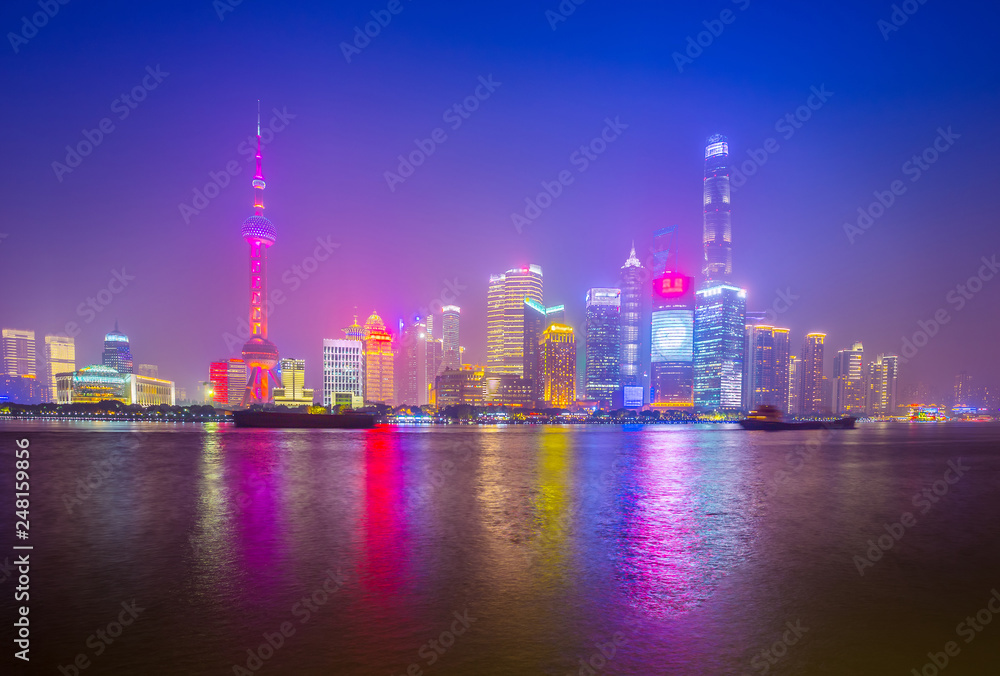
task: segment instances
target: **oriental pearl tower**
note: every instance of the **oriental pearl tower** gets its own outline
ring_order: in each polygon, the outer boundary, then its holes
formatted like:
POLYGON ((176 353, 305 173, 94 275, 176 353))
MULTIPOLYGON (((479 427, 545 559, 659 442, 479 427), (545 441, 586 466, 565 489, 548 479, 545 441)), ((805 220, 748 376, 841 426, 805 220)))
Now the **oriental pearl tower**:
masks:
POLYGON ((266 185, 262 173, 259 100, 258 103, 256 169, 252 184, 255 193, 254 214, 244 221, 241 228, 241 235, 249 245, 249 314, 250 338, 243 347, 242 355, 247 367, 248 378, 242 404, 246 406, 271 403, 273 399, 272 389, 280 382, 278 370, 279 356, 278 349, 268 338, 267 295, 267 250, 276 242, 276 229, 269 219, 263 216, 263 191, 266 185))

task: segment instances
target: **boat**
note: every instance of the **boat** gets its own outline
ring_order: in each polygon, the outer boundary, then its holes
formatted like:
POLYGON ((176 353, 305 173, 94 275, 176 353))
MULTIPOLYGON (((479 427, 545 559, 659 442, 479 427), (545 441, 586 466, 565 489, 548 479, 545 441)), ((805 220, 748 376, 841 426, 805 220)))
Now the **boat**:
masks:
POLYGON ((771 431, 832 429, 854 429, 857 417, 846 416, 833 420, 788 421, 784 419, 782 412, 776 407, 769 405, 762 405, 750 413, 746 418, 739 421, 740 426, 747 430, 771 431))
POLYGON ((314 429, 360 429, 371 428, 376 424, 374 415, 353 413, 335 414, 314 414, 290 412, 262 411, 233 411, 233 417, 236 427, 255 428, 314 429))

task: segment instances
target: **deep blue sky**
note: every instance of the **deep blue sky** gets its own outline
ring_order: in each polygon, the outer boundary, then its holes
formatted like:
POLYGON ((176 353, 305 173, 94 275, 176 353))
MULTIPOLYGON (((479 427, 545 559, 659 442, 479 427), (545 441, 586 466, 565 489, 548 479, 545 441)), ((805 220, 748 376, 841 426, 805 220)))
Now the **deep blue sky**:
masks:
MULTIPOLYGON (((402 1, 403 11, 348 64, 338 46, 387 2, 290 3, 244 0, 221 21, 211 0, 192 2, 69 2, 15 54, 7 38, 2 46, 4 223, 0 228, 0 325, 55 333, 77 320, 79 365, 99 361, 100 341, 116 317, 132 339, 136 361, 160 364, 162 374, 189 388, 207 376, 208 361, 227 355, 223 337, 246 312, 245 251, 238 227, 251 210, 250 172, 237 148, 253 131, 255 100, 296 115, 264 151, 267 214, 278 227, 279 242, 271 251, 271 285, 289 293, 271 321, 271 336, 285 356, 305 356, 311 385, 319 387, 320 338, 338 336, 357 305, 362 316, 376 308, 389 322, 427 306, 455 278, 463 290, 463 341, 473 362, 485 358, 485 291, 488 274, 531 261, 545 267, 545 301, 567 305, 571 322, 580 325, 586 288, 614 284, 632 239, 647 250, 654 228, 681 225, 681 264, 693 273, 700 265, 702 157, 706 136, 726 133, 737 161, 773 136, 781 146, 733 198, 734 278, 750 290, 750 309, 767 309, 782 288, 800 297, 778 321, 791 327, 796 353, 806 331, 828 332, 828 355, 860 338, 870 354, 894 351, 941 307, 953 318, 903 370, 902 379, 945 384, 962 368, 996 379, 999 279, 990 282, 959 312, 945 295, 980 269, 979 257, 1000 254, 995 207, 999 49, 978 27, 995 25, 998 11, 981 3, 929 1, 885 41, 876 22, 891 17, 891 3, 731 3, 585 2, 553 32, 544 13, 560 3, 402 1), (574 171, 575 183, 520 236, 509 216, 564 168, 574 171), (408 181, 390 192, 382 174, 439 126, 449 137, 408 181), (908 189, 873 227, 850 245, 842 225, 898 178, 908 189), (57 181, 52 165, 106 116, 117 126, 79 167, 57 181), (185 222, 177 208, 232 159, 243 169, 202 212, 185 222), (577 172, 568 158, 616 116, 629 127, 585 173, 577 172), (728 7, 736 19, 680 74, 671 56, 728 7), (479 77, 491 76, 502 85, 455 132, 441 119, 444 110, 474 92, 479 77), (961 136, 915 184, 901 167, 948 126, 961 136), (324 235, 341 244, 336 253, 294 291, 281 274, 304 261, 324 235), (76 311, 123 267, 135 278, 91 324, 76 311), (170 75, 121 121, 111 103, 158 65, 170 75), (788 141, 774 123, 806 102, 812 86, 834 94, 788 141)), ((22 16, 39 11, 35 2, 10 0, 0 12, 0 29, 20 32, 22 16)))

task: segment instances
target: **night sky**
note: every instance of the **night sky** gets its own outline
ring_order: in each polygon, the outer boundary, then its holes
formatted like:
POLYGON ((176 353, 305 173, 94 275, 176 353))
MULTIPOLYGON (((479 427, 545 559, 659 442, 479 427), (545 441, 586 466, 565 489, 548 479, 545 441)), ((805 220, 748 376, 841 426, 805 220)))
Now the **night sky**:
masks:
POLYGON ((999 278, 962 303, 948 295, 1000 251, 995 208, 999 49, 990 35, 999 11, 985 3, 927 1, 894 30, 891 2, 583 2, 567 17, 558 16, 559 1, 466 3, 399 0, 399 14, 386 14, 389 1, 287 2, 69 2, 26 42, 21 39, 22 17, 40 11, 37 2, 10 0, 2 8, 2 177, 5 217, 0 227, 0 326, 55 334, 77 321, 77 365, 98 363, 102 337, 118 319, 138 363, 152 363, 191 394, 212 360, 232 355, 223 338, 247 312, 246 247, 239 224, 253 212, 248 140, 253 133, 258 97, 266 127, 280 110, 289 114, 264 150, 265 212, 279 232, 270 254, 270 283, 288 299, 272 313, 270 335, 283 355, 306 358, 309 385, 320 388, 321 340, 376 308, 391 325, 458 289, 467 362, 485 362, 485 298, 488 275, 530 262, 544 266, 546 303, 566 303, 569 322, 581 328, 587 288, 614 285, 633 238, 645 260, 655 228, 680 225, 680 267, 696 275, 701 263, 701 192, 705 138, 726 133, 737 166, 769 141, 766 160, 733 196, 734 280, 749 289, 749 310, 766 310, 785 290, 798 297, 776 321, 791 328, 794 354, 808 330, 828 333, 827 357, 861 339, 869 356, 894 352, 940 309, 950 320, 901 370, 902 383, 920 380, 946 388, 960 369, 996 380, 999 278), (510 217, 566 169, 574 179, 548 209, 518 233, 510 217), (447 137, 411 176, 390 188, 384 175, 440 128, 447 137), (898 180, 905 190, 852 244, 844 228, 898 180), (71 172, 59 172, 59 162, 107 117, 114 127, 71 172), (570 156, 601 133, 608 119, 619 122, 619 134, 584 171, 570 156), (368 45, 345 58, 342 46, 374 12, 392 19, 368 45), (232 161, 239 171, 197 214, 180 210, 232 161), (77 310, 123 270, 132 280, 98 313, 77 310), (295 274, 317 247, 317 238, 340 245, 305 278, 295 274), (935 143, 940 128, 953 134, 933 164, 903 166, 935 143), (674 57, 710 28, 722 31, 687 62, 674 57), (466 119, 445 112, 477 91, 487 96, 466 119), (798 128, 778 121, 810 101, 818 105, 798 128), (138 86, 143 102, 122 102, 138 86))

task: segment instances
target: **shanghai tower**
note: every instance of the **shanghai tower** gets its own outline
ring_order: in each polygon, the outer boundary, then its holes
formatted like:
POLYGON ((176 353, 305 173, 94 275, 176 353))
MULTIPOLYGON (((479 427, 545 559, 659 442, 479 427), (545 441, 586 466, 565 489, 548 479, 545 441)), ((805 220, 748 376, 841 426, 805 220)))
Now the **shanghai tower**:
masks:
POLYGON ((708 138, 705 153, 703 242, 704 246, 704 260, 703 273, 706 285, 720 281, 728 281, 732 271, 732 244, 729 154, 727 138, 719 133, 708 138))
POLYGON ((276 242, 276 229, 269 219, 263 216, 263 191, 266 185, 262 173, 259 102, 258 105, 256 171, 252 184, 255 193, 254 214, 244 221, 241 228, 241 235, 249 245, 249 316, 250 338, 243 347, 242 354, 246 365, 248 377, 243 399, 243 406, 271 403, 273 399, 272 389, 281 381, 277 370, 279 355, 277 347, 268 338, 267 295, 267 250, 276 242))

